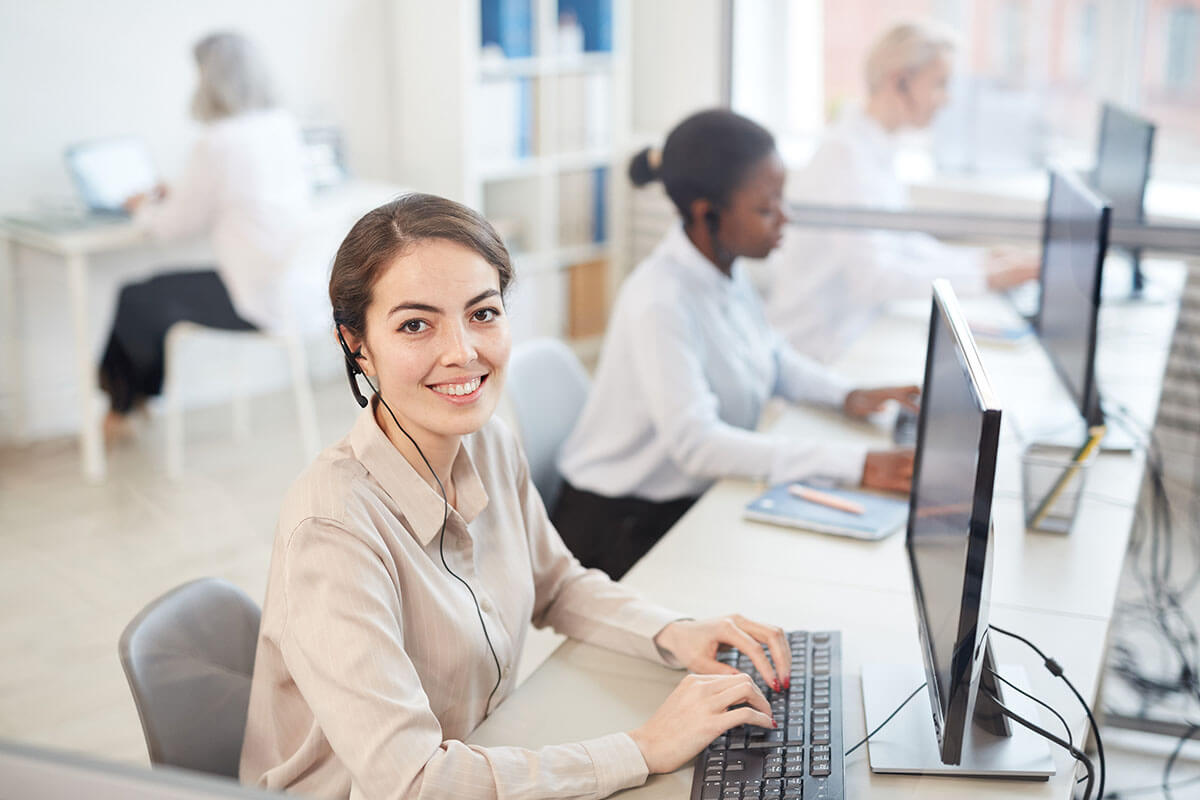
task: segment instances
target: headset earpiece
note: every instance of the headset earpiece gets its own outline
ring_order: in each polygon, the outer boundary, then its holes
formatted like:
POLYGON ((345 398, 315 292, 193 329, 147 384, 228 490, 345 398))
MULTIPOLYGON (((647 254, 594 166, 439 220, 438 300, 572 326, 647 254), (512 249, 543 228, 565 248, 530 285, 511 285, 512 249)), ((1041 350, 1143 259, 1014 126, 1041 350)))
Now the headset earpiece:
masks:
POLYGON ((365 374, 356 359, 361 358, 361 350, 351 352, 339 328, 337 336, 344 354, 347 374, 354 398, 360 407, 366 407, 369 401, 361 392, 355 376, 359 374, 365 374))
POLYGON ((709 209, 704 215, 705 223, 711 235, 715 237, 719 227, 719 213, 714 209, 709 209))

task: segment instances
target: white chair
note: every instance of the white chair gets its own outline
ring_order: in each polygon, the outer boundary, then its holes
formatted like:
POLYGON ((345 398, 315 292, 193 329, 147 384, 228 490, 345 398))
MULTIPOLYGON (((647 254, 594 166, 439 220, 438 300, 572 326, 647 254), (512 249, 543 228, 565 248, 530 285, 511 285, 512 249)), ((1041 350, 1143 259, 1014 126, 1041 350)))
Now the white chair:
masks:
POLYGON ((562 480, 557 467, 557 459, 563 443, 573 428, 586 401, 590 386, 589 377, 573 351, 560 339, 540 339, 518 346, 511 355, 508 394, 530 468, 531 477, 547 508, 552 510, 561 490, 562 480))
MULTIPOLYGON (((260 331, 232 331, 212 328, 185 321, 173 324, 166 335, 164 387, 163 391, 166 416, 167 473, 173 479, 178 479, 183 472, 184 432, 183 409, 184 360, 180 358, 181 348, 190 340, 198 338, 221 338, 232 344, 267 342, 281 347, 288 360, 299 421, 301 439, 307 458, 314 458, 319 452, 319 432, 315 407, 302 336, 298 334, 279 334, 260 331)), ((234 358, 233 428, 235 441, 246 441, 250 435, 249 407, 241 382, 241 358, 234 358)))

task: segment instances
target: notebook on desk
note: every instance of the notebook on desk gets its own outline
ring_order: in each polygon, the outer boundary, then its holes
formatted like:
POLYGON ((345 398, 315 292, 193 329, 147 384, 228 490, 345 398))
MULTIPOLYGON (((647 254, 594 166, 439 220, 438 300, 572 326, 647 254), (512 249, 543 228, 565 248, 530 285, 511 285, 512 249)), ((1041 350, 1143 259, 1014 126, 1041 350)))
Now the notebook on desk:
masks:
POLYGON ((744 513, 745 518, 800 529, 873 541, 885 538, 903 528, 907 521, 909 504, 907 498, 893 497, 855 489, 821 488, 822 492, 859 505, 864 513, 852 513, 800 498, 788 490, 793 484, 781 484, 772 487, 746 506, 744 513))

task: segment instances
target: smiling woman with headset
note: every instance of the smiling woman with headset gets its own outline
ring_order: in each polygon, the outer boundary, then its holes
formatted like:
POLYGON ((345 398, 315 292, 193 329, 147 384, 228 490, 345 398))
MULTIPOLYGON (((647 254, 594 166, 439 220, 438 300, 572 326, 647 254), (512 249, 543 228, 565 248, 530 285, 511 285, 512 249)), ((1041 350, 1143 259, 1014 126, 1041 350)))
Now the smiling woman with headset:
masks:
POLYGON ((731 644, 748 653, 768 681, 790 680, 790 651, 781 629, 735 616, 696 621, 656 606, 573 558, 548 520, 519 445, 493 413, 503 389, 511 343, 503 296, 514 276, 508 254, 492 226, 470 209, 438 197, 416 194, 402 197, 365 215, 351 230, 335 257, 329 286, 337 339, 361 413, 349 434, 319 457, 290 489, 280 513, 262 616, 240 772, 243 782, 320 797, 601 797, 687 763, 717 735, 738 724, 772 727, 769 705, 750 679, 713 659, 719 644, 731 644), (475 747, 463 741, 512 691, 529 622, 578 638, 697 673, 685 678, 648 722, 629 732, 535 750, 475 747))
POLYGON ((774 396, 832 407, 858 418, 877 411, 889 398, 911 405, 917 386, 852 390, 844 380, 786 345, 769 325, 739 258, 765 258, 779 243, 786 219, 783 210, 784 167, 771 134, 753 121, 724 109, 696 113, 675 126, 658 154, 643 150, 630 165, 630 177, 638 185, 660 180, 682 219, 625 281, 615 305, 591 393, 574 431, 564 445, 560 465, 566 483, 553 517, 567 544, 585 565, 601 568, 617 579, 641 557, 712 483, 723 477, 763 478, 775 483, 820 476, 881 489, 908 490, 912 451, 868 451, 863 447, 756 432, 766 400, 774 396))
MULTIPOLYGON (((766 294, 768 317, 795 348, 826 362, 843 352, 865 329, 884 304, 894 299, 929 298, 932 279, 949 278, 960 295, 1008 288, 1037 277, 1037 260, 1033 255, 1009 249, 986 249, 946 245, 926 234, 882 231, 858 232, 793 227, 770 260, 771 285, 766 294)), ((848 108, 823 137, 810 161, 791 184, 790 200, 808 205, 867 207, 898 210, 908 206, 908 195, 894 164, 902 131, 927 129, 948 99, 953 55, 958 43, 953 31, 929 21, 911 21, 891 25, 871 46, 864 67, 867 96, 865 106, 848 108)))

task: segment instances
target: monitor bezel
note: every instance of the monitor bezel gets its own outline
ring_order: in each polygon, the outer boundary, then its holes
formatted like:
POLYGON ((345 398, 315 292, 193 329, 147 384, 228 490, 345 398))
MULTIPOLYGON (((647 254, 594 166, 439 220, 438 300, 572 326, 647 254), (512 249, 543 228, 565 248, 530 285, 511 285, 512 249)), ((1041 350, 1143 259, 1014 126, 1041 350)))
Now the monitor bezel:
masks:
POLYGON ((983 659, 986 651, 991 569, 991 509, 998 451, 1001 413, 998 401, 983 367, 973 338, 949 282, 941 279, 933 281, 933 294, 923 387, 929 388, 934 360, 935 324, 945 324, 953 341, 955 354, 980 412, 980 431, 977 446, 977 460, 957 628, 945 710, 942 705, 937 668, 913 542, 918 497, 917 490, 923 457, 923 443, 929 422, 926 402, 921 402, 905 548, 910 570, 923 662, 940 755, 944 764, 959 764, 967 726, 971 724, 983 659), (971 571, 966 564, 978 564, 981 568, 971 571))
POLYGON ((1033 323, 1043 347, 1056 373, 1072 397, 1080 413, 1088 425, 1098 425, 1104 423, 1096 380, 1096 356, 1098 333, 1098 320, 1101 298, 1104 261, 1107 253, 1111 220, 1111 207, 1108 201, 1087 186, 1073 171, 1056 167, 1050 169, 1050 182, 1043 224, 1041 267, 1039 273, 1039 305, 1033 323), (1083 386, 1075 387, 1071 377, 1055 351, 1045 344, 1043 326, 1046 304, 1046 282, 1052 211, 1057 193, 1065 188, 1074 192, 1092 207, 1098 217, 1098 239, 1092 274, 1089 300, 1090 304, 1083 386))

